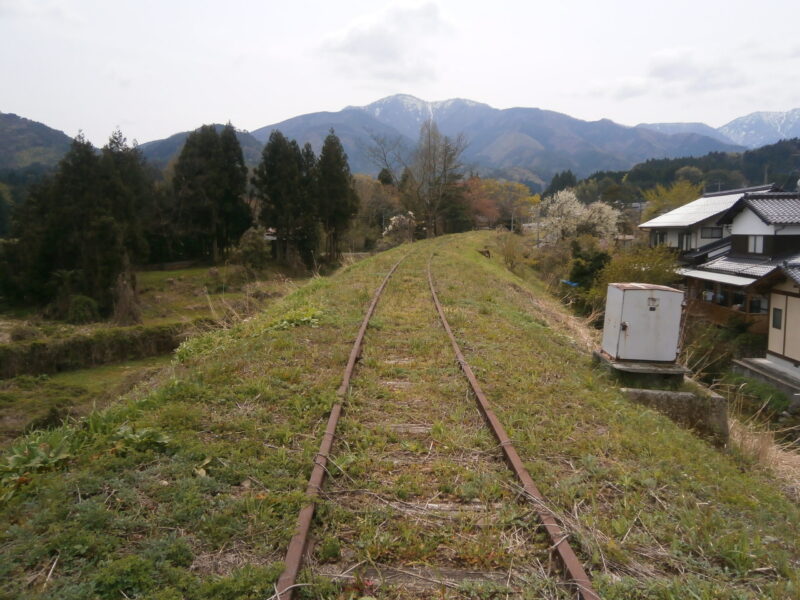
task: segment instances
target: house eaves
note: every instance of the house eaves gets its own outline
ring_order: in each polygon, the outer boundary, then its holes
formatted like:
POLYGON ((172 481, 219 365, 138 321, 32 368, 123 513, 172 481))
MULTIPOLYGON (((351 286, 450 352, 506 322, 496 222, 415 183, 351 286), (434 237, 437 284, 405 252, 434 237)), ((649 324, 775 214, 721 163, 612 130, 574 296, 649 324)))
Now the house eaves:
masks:
POLYGON ((667 228, 681 228, 690 227, 709 219, 725 214, 745 194, 749 193, 767 191, 773 189, 773 184, 706 194, 698 199, 652 219, 638 226, 642 229, 667 228))

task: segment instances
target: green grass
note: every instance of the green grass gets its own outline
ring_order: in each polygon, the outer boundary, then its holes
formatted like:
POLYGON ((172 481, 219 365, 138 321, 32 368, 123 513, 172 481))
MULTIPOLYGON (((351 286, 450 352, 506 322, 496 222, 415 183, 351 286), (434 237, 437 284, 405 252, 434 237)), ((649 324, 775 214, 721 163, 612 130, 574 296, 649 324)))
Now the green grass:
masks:
MULTIPOLYGON (((263 307, 268 299, 281 297, 294 290, 306 277, 300 276, 290 280, 282 270, 274 269, 261 273, 255 278, 236 266, 221 266, 216 268, 204 267, 166 271, 142 271, 137 273, 137 279, 143 326, 190 322, 200 318, 223 318, 232 314, 248 315, 263 307)), ((12 331, 21 325, 29 329, 29 338, 38 340, 61 339, 103 328, 115 328, 112 323, 102 322, 85 325, 74 325, 42 318, 33 308, 8 308, 0 313, 0 341, 8 342, 12 331)))
POLYGON ((171 356, 162 356, 51 375, 31 376, 27 375, 0 381, 0 447, 7 445, 24 432, 55 427, 66 419, 84 416, 96 408, 103 408, 112 400, 138 383, 147 379, 171 361, 171 356))
MULTIPOLYGON (((800 513, 769 476, 735 455, 719 451, 654 412, 627 403, 563 324, 533 301, 548 302, 539 283, 526 283, 475 250, 493 242, 493 233, 479 232, 414 244, 415 257, 397 272, 370 330, 335 454, 332 481, 319 513, 333 520, 318 530, 317 561, 357 561, 357 557, 407 564, 472 564, 483 569, 526 569, 538 555, 535 523, 524 504, 509 503, 508 475, 501 465, 470 460, 497 452, 470 404, 424 285, 424 262, 431 250, 441 299, 464 351, 538 485, 564 523, 602 598, 800 598, 800 513), (373 496, 412 503, 432 497, 502 503, 483 535, 467 519, 434 526, 428 520, 403 517, 383 501, 363 502, 373 496), (388 425, 423 421, 432 427, 428 437, 400 434, 388 425), (514 547, 513 533, 534 544, 514 547), (423 458, 426 470, 402 467, 423 458), (352 487, 370 492, 345 494, 335 492, 352 487), (395 468, 390 463, 402 455, 409 459, 395 468), (386 385, 386 381, 410 381, 411 385, 386 385)), ((401 247, 343 269, 331 278, 317 278, 247 322, 193 339, 179 351, 173 374, 155 390, 142 390, 73 424, 23 437, 4 453, 0 515, 0 598, 265 598, 271 595, 345 361, 369 298, 390 266, 409 248, 401 247)), ((343 588, 322 583, 302 592, 307 597, 339 597, 343 588)), ((536 578, 530 588, 533 597, 554 597, 553 583, 536 578)), ((497 590, 466 588, 445 597, 497 597, 497 590)))

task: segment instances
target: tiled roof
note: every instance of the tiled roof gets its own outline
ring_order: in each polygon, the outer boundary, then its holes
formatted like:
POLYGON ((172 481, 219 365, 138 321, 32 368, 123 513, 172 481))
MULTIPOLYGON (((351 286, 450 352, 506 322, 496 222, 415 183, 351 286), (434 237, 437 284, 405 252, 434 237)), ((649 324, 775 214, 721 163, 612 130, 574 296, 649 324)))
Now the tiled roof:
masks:
POLYGON ((697 268, 713 271, 760 278, 782 265, 782 260, 778 260, 774 259, 770 260, 746 258, 735 258, 725 255, 701 265, 697 268))
POLYGON ((743 199, 743 203, 755 213, 767 224, 800 224, 800 192, 774 192, 765 194, 746 194, 743 199))
POLYGON ((783 267, 783 270, 786 274, 789 277, 796 283, 800 286, 800 266, 793 267, 789 266, 787 267, 783 267))
POLYGON ((683 256, 686 259, 698 259, 708 254, 718 254, 724 252, 729 252, 731 248, 731 241, 730 237, 726 237, 711 242, 691 251, 686 252, 683 256))
POLYGON ((783 272, 796 283, 800 286, 800 254, 792 257, 785 261, 781 268, 782 268, 783 272))
POLYGON ((639 227, 647 229, 654 228, 689 227, 707 219, 726 212, 746 193, 765 192, 773 189, 773 184, 760 186, 705 194, 700 198, 639 225, 639 227))

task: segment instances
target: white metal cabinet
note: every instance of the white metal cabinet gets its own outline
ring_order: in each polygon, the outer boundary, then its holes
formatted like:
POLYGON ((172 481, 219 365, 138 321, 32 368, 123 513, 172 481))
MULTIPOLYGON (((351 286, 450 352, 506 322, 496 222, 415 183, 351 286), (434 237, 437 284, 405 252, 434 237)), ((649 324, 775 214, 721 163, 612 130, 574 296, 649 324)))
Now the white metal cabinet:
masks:
POLYGON ((613 283, 608 286, 602 344, 602 350, 616 360, 632 360, 674 362, 677 357, 684 295, 682 291, 665 286, 636 283, 613 283))

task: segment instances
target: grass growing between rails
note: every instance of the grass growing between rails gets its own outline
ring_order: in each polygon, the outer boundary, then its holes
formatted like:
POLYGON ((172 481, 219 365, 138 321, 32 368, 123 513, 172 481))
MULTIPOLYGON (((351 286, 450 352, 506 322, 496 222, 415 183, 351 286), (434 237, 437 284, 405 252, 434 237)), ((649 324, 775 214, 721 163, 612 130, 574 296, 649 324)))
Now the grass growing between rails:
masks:
MULTIPOLYGON (((173 377, 154 390, 136 390, 125 399, 72 424, 22 437, 0 457, 1 502, 0 511, 0 598, 196 598, 265 599, 272 594, 344 364, 367 304, 388 269, 410 247, 404 246, 348 267, 330 278, 317 278, 244 323, 193 338, 178 350, 173 377)), ((539 286, 524 283, 498 263, 477 253, 495 234, 481 232, 421 242, 410 248, 424 256, 434 249, 433 270, 452 326, 496 410, 541 489, 577 543, 576 548, 603 598, 799 598, 800 510, 783 496, 771 479, 737 455, 721 453, 655 413, 627 403, 606 376, 593 369, 584 344, 536 303, 549 303, 539 286)), ((352 477, 366 479, 374 463, 361 460, 374 452, 381 470, 380 450, 393 444, 411 456, 435 455, 434 471, 451 481, 450 487, 430 487, 431 478, 416 472, 397 472, 396 491, 410 501, 431 494, 490 502, 506 498, 502 471, 467 471, 454 459, 458 443, 491 452, 493 443, 480 429, 468 401, 451 397, 465 389, 442 347, 429 294, 413 282, 400 280, 395 294, 368 332, 359 395, 354 395, 345 430, 352 442, 337 448, 338 464, 352 477), (378 402, 407 401, 412 419, 421 417, 421 404, 411 404, 413 386, 381 384, 388 376, 393 381, 438 382, 429 395, 433 449, 380 427, 378 402), (391 329, 398 356, 381 356, 371 336, 391 329), (385 358, 413 359, 415 363, 382 364, 385 358)), ((352 525, 349 540, 370 542, 360 552, 432 561, 414 535, 414 518, 386 522, 384 507, 352 525)), ((441 539, 443 554, 460 552, 464 561, 496 561, 481 567, 522 569, 510 549, 488 557, 485 545, 467 535, 461 545, 448 534, 441 539)), ((506 526, 492 525, 489 541, 515 531, 535 542, 536 534, 529 515, 509 513, 506 526)), ((321 530, 318 560, 334 560, 346 547, 335 540, 332 531, 321 530)), ((341 588, 302 588, 307 597, 337 597, 341 588)), ((491 597, 492 591, 463 589, 458 597, 491 597)), ((324 502, 322 512, 343 510, 324 502)))
POLYGON ((347 410, 340 424, 340 435, 331 455, 332 479, 321 494, 326 499, 320 511, 325 521, 314 533, 319 540, 306 580, 317 584, 301 593, 308 598, 340 598, 357 591, 359 580, 379 579, 387 574, 415 572, 433 579, 447 577, 459 582, 425 591, 405 585, 382 585, 379 590, 358 589, 361 595, 395 599, 505 597, 510 588, 515 598, 570 598, 570 594, 548 570, 548 541, 531 517, 531 506, 517 502, 518 484, 502 460, 501 452, 477 411, 431 302, 425 267, 431 249, 439 244, 418 244, 400 266, 383 295, 366 337, 362 359, 352 384, 347 410), (354 579, 342 588, 327 588, 311 577, 348 571, 354 579), (484 580, 471 581, 477 571, 484 580))

